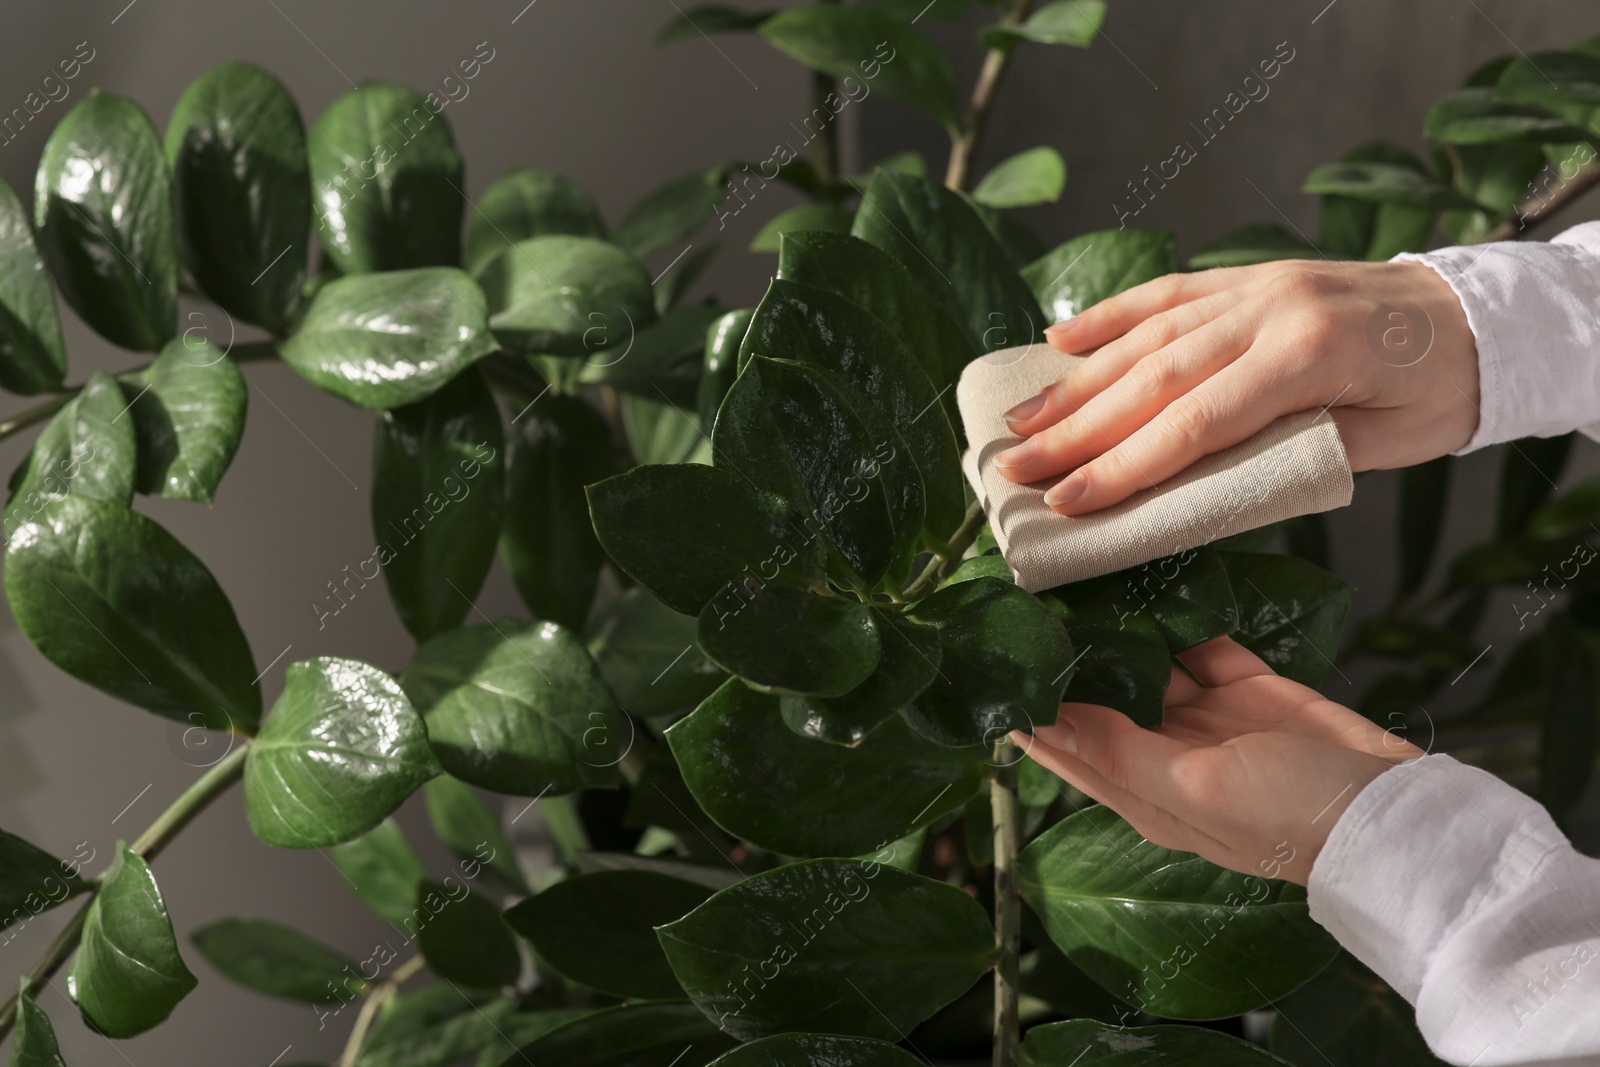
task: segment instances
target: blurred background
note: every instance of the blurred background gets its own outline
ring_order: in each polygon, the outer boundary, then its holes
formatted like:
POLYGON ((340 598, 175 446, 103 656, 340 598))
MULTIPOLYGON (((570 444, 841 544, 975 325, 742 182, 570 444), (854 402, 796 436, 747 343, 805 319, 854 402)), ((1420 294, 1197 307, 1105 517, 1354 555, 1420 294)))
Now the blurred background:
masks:
MULTIPOLYGON (((655 32, 678 13, 675 0, 250 0, 222 5, 192 0, 93 0, 69 4, 10 4, 0 56, 0 114, 19 104, 63 58, 92 54, 70 92, 0 148, 0 170, 26 197, 49 130, 92 86, 134 98, 163 126, 181 92, 196 76, 225 59, 247 59, 277 74, 297 97, 308 125, 354 83, 380 78, 434 91, 462 58, 493 53, 467 94, 444 111, 466 160, 469 199, 514 165, 560 171, 586 186, 614 223, 631 202, 668 179, 728 159, 765 159, 810 110, 808 75, 758 39, 734 35, 653 47, 655 32)), ((1229 0, 1117 0, 1093 49, 1022 49, 1009 74, 975 173, 1039 142, 1058 147, 1071 168, 1066 196, 1025 215, 1051 246, 1079 233, 1116 226, 1128 183, 1166 156, 1263 59, 1293 53, 1278 77, 1141 212, 1136 225, 1175 229, 1181 258, 1243 222, 1273 218, 1315 234, 1316 202, 1298 191, 1310 168, 1381 136, 1422 152, 1421 121, 1430 103, 1483 61, 1506 52, 1558 48, 1600 32, 1600 11, 1584 0, 1229 0)), ((381 586, 370 586, 320 628, 311 604, 344 567, 370 555, 371 416, 318 391, 280 364, 252 364, 249 430, 213 508, 140 497, 137 506, 167 526, 210 567, 232 599, 255 653, 268 703, 279 693, 284 663, 319 655, 351 655, 397 671, 413 649, 381 586)), ((0 825, 62 856, 95 849, 94 872, 219 756, 226 740, 191 735, 73 681, 33 650, 7 613, 0 614, 0 825)), ((388 934, 322 854, 273 852, 249 835, 236 793, 211 809, 159 859, 160 882, 180 933, 225 913, 281 918, 360 958, 388 934)), ((173 1024, 115 1046, 78 1025, 59 1026, 65 1058, 76 1065, 330 1062, 349 1026, 320 1027, 312 1010, 251 994, 222 980, 186 948, 202 985, 175 1010, 173 1024)), ((1394 475, 1361 478, 1354 507, 1332 515, 1334 570, 1360 587, 1356 616, 1382 607, 1393 584, 1394 475)), ((945 135, 922 118, 875 98, 842 114, 845 172, 913 147, 943 171, 945 135)), ((722 241, 723 252, 692 295, 716 292, 729 307, 754 304, 777 261, 744 250, 760 223, 799 198, 772 184, 768 204, 696 239, 722 241)), ((1488 536, 1496 457, 1478 455, 1459 471, 1442 555, 1488 536)), ((83 327, 63 306, 74 380, 134 362, 83 327)), ((0 949, 0 974, 20 974, 70 913, 65 908, 36 920, 0 949)), ((980 56, 973 23, 924 27, 955 52, 959 82, 969 86, 980 56)), ((488 617, 526 614, 498 565, 478 603, 488 617)), ((530 852, 539 849, 539 815, 514 800, 506 820, 530 852)), ((1582 441, 1561 488, 1600 471, 1600 450, 1582 441)), ((1492 655, 1451 690, 1450 700, 1468 700, 1491 676, 1492 655)), ((1486 640, 1516 633, 1516 613, 1497 601, 1486 640)), ((226 344, 227 318, 209 310, 187 324, 226 344)), ((1574 829, 1591 850, 1600 836, 1594 795, 1574 829)), ((24 459, 30 433, 0 443, 0 473, 24 459)), ((1600 196, 1571 209, 1557 227, 1600 216, 1600 196)), ((1351 701, 1368 676, 1332 681, 1329 696, 1351 701)), ((43 1004, 60 1020, 70 1020, 59 980, 43 1004)), ((400 821, 421 826, 420 793, 400 821)))

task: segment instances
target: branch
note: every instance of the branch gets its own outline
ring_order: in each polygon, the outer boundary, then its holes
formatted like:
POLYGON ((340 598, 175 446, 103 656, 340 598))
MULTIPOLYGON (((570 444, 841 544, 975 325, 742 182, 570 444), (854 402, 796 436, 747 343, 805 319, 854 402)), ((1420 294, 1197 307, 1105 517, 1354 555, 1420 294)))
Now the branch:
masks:
POLYGON ((1014 1067, 1019 1034, 1018 1007, 1020 988, 1019 972, 1021 904, 1015 880, 1015 868, 1019 846, 1019 826, 1017 788, 1019 754, 1007 735, 994 745, 995 776, 991 786, 991 809, 993 828, 995 921, 996 946, 999 953, 994 975, 995 989, 993 1067, 1014 1067))
POLYGON ((945 578, 954 571, 986 522, 986 516, 980 503, 974 500, 968 507, 961 525, 944 547, 935 553, 922 572, 906 590, 903 597, 905 601, 918 600, 932 593, 945 578))
POLYGON ((1483 239, 1483 243, 1518 238, 1563 210, 1600 182, 1600 163, 1592 163, 1579 169, 1548 198, 1539 197, 1531 208, 1526 200, 1513 215, 1489 232, 1483 239))
POLYGON ((336 1067, 352 1067, 357 1062, 359 1054, 377 1014, 384 1004, 394 996, 403 985, 422 970, 425 963, 424 958, 419 954, 397 968, 388 980, 370 988, 336 1067))
POLYGON ((50 418, 74 398, 83 386, 72 386, 50 396, 39 403, 0 423, 0 441, 50 418))
MULTIPOLYGON (((972 161, 976 155, 1000 81, 1007 67, 1011 49, 1016 42, 1008 42, 987 50, 970 102, 963 131, 954 139, 944 184, 952 190, 961 191, 968 180, 972 161)), ((999 26, 1015 26, 1025 20, 1033 7, 1034 0, 1014 0, 1010 9, 999 21, 999 26)))
MULTIPOLYGON (((836 117, 826 103, 827 96, 837 94, 838 84, 832 76, 821 71, 812 71, 813 115, 818 110, 829 119, 821 125, 812 147, 812 162, 820 184, 825 187, 839 177, 839 140, 836 117)), ((820 4, 838 4, 841 0, 816 0, 820 4)))
MULTIPOLYGON (((198 814, 242 776, 245 756, 250 746, 247 739, 217 763, 168 807, 132 845, 132 850, 148 861, 153 858, 198 814)), ((24 989, 30 996, 58 970, 77 948, 87 913, 99 889, 97 885, 92 888, 82 906, 30 969, 24 989)), ((0 1007, 0 1040, 8 1034, 15 1022, 19 991, 11 994, 0 1007)))

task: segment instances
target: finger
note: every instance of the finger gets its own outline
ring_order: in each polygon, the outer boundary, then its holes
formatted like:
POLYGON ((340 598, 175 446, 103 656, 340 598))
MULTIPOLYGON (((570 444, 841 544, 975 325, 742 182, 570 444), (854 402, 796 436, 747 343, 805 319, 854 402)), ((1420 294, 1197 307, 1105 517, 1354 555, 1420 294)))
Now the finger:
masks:
POLYGON ((1251 277, 1258 268, 1221 268, 1199 272, 1170 274, 1141 284, 1101 301, 1070 318, 1046 329, 1045 336, 1052 345, 1063 352, 1080 353, 1096 348, 1121 335, 1151 316, 1174 306, 1227 288, 1251 277))
POLYGON ((1202 690, 1202 686, 1193 679, 1185 671, 1174 666, 1171 671, 1168 685, 1163 704, 1168 708, 1183 704, 1202 690))
POLYGON ((1180 660, 1204 686, 1212 688, 1222 687, 1247 678, 1276 673, 1267 664, 1252 652, 1229 637, 1223 636, 1204 642, 1178 654, 1180 660))
POLYGON ((1183 760, 1198 750, 1186 742, 1138 726, 1124 714, 1096 705, 1063 703, 1055 733, 1069 727, 1074 755, 1117 789, 1125 791, 1154 806, 1180 813, 1192 809, 1199 799, 1189 787, 1192 778, 1183 760))
POLYGON ((1217 318, 1244 299, 1244 290, 1232 288, 1187 302, 1144 319, 1125 334, 1099 348, 1073 372, 1007 412, 1004 418, 1012 431, 1023 436, 1031 436, 1057 423, 1119 380, 1143 358, 1162 349, 1217 318))
POLYGON ((1083 465, 1115 448, 1176 402, 1224 370, 1250 348, 1246 317, 1229 313, 1185 335, 1169 345, 1139 360, 1127 374, 1066 418, 995 456, 995 468, 1010 480, 1021 483, 1038 481, 1083 465))

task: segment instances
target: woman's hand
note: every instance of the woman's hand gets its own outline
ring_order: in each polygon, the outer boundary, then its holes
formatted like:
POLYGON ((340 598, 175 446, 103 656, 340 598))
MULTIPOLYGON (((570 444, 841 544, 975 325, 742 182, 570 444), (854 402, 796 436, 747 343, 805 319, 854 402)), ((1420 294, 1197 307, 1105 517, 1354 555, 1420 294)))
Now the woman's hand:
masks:
POLYGON ((1394 468, 1436 458, 1466 445, 1478 424, 1477 350, 1463 310, 1452 289, 1434 270, 1420 263, 1287 261, 1166 276, 1121 293, 1046 331, 1050 344, 1069 353, 1092 353, 1079 370, 1006 414, 1013 431, 1029 439, 997 455, 996 468, 1013 481, 1027 483, 1068 475, 1048 490, 1045 499, 1058 512, 1074 516, 1112 505, 1175 474, 1202 457, 1236 444, 1284 414, 1331 407, 1353 469, 1394 468))
POLYGON ((1315 859, 1340 815, 1364 786, 1393 765, 1423 754, 1422 750, 1311 689, 1277 675, 1254 654, 1224 636, 1182 653, 1179 657, 1202 685, 1175 668, 1167 694, 1164 726, 1152 730, 1139 727, 1121 713, 1095 705, 1063 703, 1057 725, 1011 736, 1023 751, 1085 793, 1116 811, 1147 839, 1163 847, 1192 852, 1229 869, 1306 884, 1315 859))

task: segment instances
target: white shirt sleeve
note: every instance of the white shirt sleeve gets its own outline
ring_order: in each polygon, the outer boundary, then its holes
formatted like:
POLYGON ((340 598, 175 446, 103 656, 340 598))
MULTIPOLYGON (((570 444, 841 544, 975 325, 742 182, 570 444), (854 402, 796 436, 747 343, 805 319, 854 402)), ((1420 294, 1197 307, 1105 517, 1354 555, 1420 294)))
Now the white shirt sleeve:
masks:
POLYGON ((1430 266, 1450 284, 1464 309, 1477 346, 1480 375, 1480 422, 1472 438, 1455 455, 1527 436, 1555 436, 1575 430, 1600 441, 1600 221, 1571 227, 1549 242, 1498 242, 1397 256, 1394 261, 1416 261, 1430 266))
POLYGON ((1600 1064, 1600 862, 1577 853, 1540 804, 1485 771, 1433 753, 1386 770, 1363 789, 1336 823, 1309 876, 1308 901, 1311 917, 1416 1007, 1417 1026, 1435 1054, 1451 1063, 1484 1067, 1538 1063, 1550 1067, 1600 1064))

